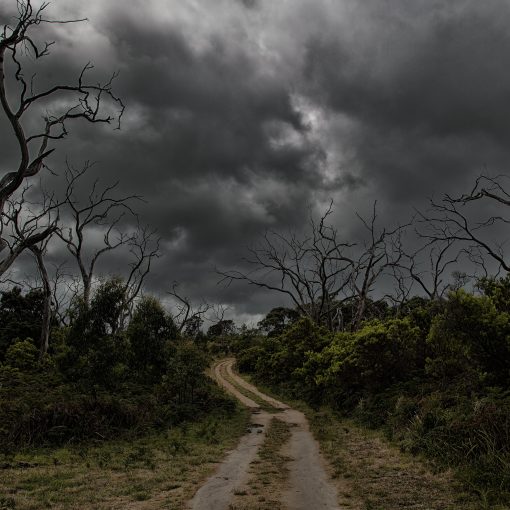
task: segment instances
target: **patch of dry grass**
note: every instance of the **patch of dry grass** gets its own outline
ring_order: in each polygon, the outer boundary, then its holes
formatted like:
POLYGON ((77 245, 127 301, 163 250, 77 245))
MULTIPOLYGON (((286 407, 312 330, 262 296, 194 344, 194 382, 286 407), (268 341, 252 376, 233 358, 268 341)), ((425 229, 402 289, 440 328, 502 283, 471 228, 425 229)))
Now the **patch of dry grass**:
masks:
MULTIPOLYGON (((315 412, 301 401, 285 400, 269 388, 257 385, 265 393, 287 403, 292 407, 305 413, 309 421, 311 430, 320 444, 321 451, 331 466, 331 475, 335 480, 338 490, 340 508, 354 510, 510 510, 502 506, 492 507, 468 493, 452 472, 437 472, 431 464, 421 458, 402 453, 399 448, 387 441, 381 432, 364 429, 349 420, 341 419, 328 408, 315 412)), ((243 373, 243 378, 253 383, 250 377, 243 373)))
POLYGON ((234 498, 228 510, 277 510, 285 508, 281 504, 282 496, 288 476, 288 469, 285 464, 290 460, 281 453, 283 445, 290 439, 291 434, 289 424, 273 417, 269 425, 264 442, 259 450, 257 457, 250 466, 250 477, 246 485, 237 489, 234 493, 234 498))
POLYGON ((469 496, 465 494, 451 472, 434 473, 432 468, 423 461, 402 453, 382 437, 380 433, 363 429, 348 421, 339 419, 329 410, 314 413, 308 409, 307 414, 314 434, 320 443, 322 452, 329 461, 332 468, 332 475, 337 482, 340 498, 339 502, 342 508, 368 510, 464 510, 481 508, 469 496))
POLYGON ((156 509, 161 508, 181 510, 207 476, 211 474, 227 450, 233 448, 245 431, 249 420, 249 412, 240 409, 232 416, 221 415, 211 416, 198 422, 171 429, 161 433, 136 439, 70 446, 65 448, 30 451, 1 459, 0 482, 0 509, 33 510, 50 509, 156 509))

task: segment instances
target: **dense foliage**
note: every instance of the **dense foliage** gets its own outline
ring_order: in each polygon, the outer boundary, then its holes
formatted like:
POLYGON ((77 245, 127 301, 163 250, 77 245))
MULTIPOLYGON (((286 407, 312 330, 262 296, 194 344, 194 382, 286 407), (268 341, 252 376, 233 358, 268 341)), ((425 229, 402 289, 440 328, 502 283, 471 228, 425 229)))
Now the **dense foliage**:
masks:
POLYGON ((29 445, 74 441, 86 438, 102 439, 116 436, 120 433, 139 433, 154 427, 163 427, 187 419, 195 419, 202 414, 219 407, 230 409, 231 405, 205 376, 209 360, 204 351, 185 337, 179 335, 173 321, 157 300, 151 297, 141 297, 128 322, 125 313, 123 287, 121 280, 113 279, 105 282, 98 288, 88 307, 78 300, 70 311, 70 324, 66 326, 54 324, 51 335, 50 352, 41 360, 36 340, 40 328, 42 308, 39 293, 33 292, 23 295, 18 288, 2 294, 0 304, 0 450, 6 451, 29 445))
POLYGON ((240 370, 252 373, 260 382, 317 407, 326 405, 368 427, 380 428, 406 452, 425 454, 442 467, 455 467, 470 488, 480 493, 486 501, 510 502, 510 279, 482 279, 477 293, 455 290, 445 298, 433 300, 415 297, 395 308, 368 302, 368 308, 373 310, 357 330, 332 331, 289 309, 279 308, 270 311, 256 329, 237 328, 231 320, 222 320, 208 328, 208 332, 179 333, 174 321, 157 300, 148 296, 141 297, 130 314, 126 313, 122 282, 115 278, 102 283, 87 306, 78 298, 69 311, 69 325, 53 323, 49 353, 41 360, 36 338, 41 324, 42 300, 37 290, 24 294, 18 288, 2 293, 0 301, 0 448, 6 452, 23 446, 113 437, 121 433, 135 434, 194 418, 213 409, 232 406, 204 375, 211 356, 236 354, 240 370))
POLYGON ((416 297, 404 305, 385 314, 383 318, 366 320, 357 331, 330 332, 305 317, 289 324, 280 333, 255 336, 249 345, 240 345, 238 355, 240 369, 254 374, 257 379, 295 398, 304 398, 313 406, 329 405, 343 415, 352 417, 365 426, 381 428, 406 451, 425 454, 442 467, 454 467, 467 484, 487 501, 510 503, 510 279, 483 279, 479 284, 480 294, 472 294, 462 290, 452 291, 446 299, 431 301, 416 297))
POLYGON ((40 290, 31 291, 24 295, 19 287, 15 287, 9 291, 1 292, 0 305, 0 362, 4 359, 6 353, 10 345, 14 342, 16 338, 24 338, 38 339, 41 331, 41 322, 43 307, 43 294, 40 290))

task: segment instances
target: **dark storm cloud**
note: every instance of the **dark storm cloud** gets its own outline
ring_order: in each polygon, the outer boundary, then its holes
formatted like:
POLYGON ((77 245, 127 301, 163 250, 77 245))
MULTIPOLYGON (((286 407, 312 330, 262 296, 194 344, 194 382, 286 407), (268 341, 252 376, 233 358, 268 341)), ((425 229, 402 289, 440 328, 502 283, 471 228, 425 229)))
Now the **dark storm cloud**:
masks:
POLYGON ((297 131, 304 131, 299 113, 291 105, 288 88, 277 77, 260 75, 257 63, 235 48, 230 48, 227 41, 211 40, 212 47, 201 53, 194 52, 189 46, 185 35, 177 32, 154 33, 151 27, 134 25, 134 20, 116 18, 107 25, 107 33, 120 48, 121 57, 127 68, 123 73, 122 88, 128 104, 138 104, 148 109, 150 127, 159 134, 152 147, 146 141, 147 154, 166 166, 169 177, 185 176, 202 178, 206 174, 232 176, 240 180, 247 178, 247 171, 281 173, 285 179, 291 174, 293 178, 302 179, 299 174, 310 170, 305 164, 307 157, 314 151, 314 147, 274 148, 271 143, 269 130, 271 122, 277 121, 297 131))
POLYGON ((253 9, 259 6, 259 0, 236 0, 238 1, 243 4, 243 5, 249 9, 253 9))
POLYGON ((510 57, 510 37, 505 21, 510 13, 510 5, 505 2, 413 2, 391 1, 383 4, 371 2, 354 17, 368 37, 361 39, 343 39, 334 35, 332 31, 311 37, 308 43, 304 76, 318 98, 326 107, 355 119, 357 124, 348 141, 362 172, 382 185, 390 195, 416 194, 449 189, 455 182, 465 186, 467 177, 488 168, 497 173, 508 168, 508 142, 510 135, 510 103, 506 100, 510 86, 510 72, 506 63, 510 57))
MULTIPOLYGON (((354 210, 366 208, 376 198, 380 203, 382 219, 391 223, 400 221, 435 192, 461 192, 470 187, 473 175, 487 167, 492 173, 506 172, 509 164, 510 88, 510 37, 506 24, 510 14, 508 2, 370 0, 271 2, 267 0, 228 0, 188 2, 149 1, 127 3, 121 11, 115 2, 53 2, 52 17, 88 17, 90 22, 75 27, 51 25, 42 27, 49 38, 57 41, 39 76, 43 84, 76 74, 90 58, 97 66, 93 79, 120 70, 115 87, 127 106, 121 132, 107 126, 73 125, 68 140, 61 144, 51 165, 60 172, 66 156, 78 165, 85 160, 99 161, 92 171, 106 182, 120 181, 121 192, 142 194, 148 202, 139 208, 142 221, 157 227, 165 247, 149 282, 152 289, 163 293, 175 279, 183 282, 183 292, 197 299, 201 297, 235 306, 237 313, 262 313, 280 300, 259 290, 240 286, 218 287, 214 267, 233 267, 241 263, 247 248, 268 228, 279 230, 303 228, 309 214, 334 198, 338 208, 337 220, 344 231, 355 231, 354 210)), ((2 169, 17 159, 4 119, 0 123, 2 169)), ((116 272, 126 257, 121 253, 104 261, 103 272, 116 272)))

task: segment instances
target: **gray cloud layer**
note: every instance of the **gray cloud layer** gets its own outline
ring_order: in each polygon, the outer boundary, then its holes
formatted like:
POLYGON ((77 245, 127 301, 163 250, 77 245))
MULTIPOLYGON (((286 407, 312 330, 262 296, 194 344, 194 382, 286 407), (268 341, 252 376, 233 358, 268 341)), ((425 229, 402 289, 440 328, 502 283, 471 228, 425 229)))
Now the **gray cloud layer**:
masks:
MULTIPOLYGON (((157 227, 167 247, 150 282, 159 293, 174 280, 182 281, 190 295, 233 305, 239 313, 260 314, 279 301, 255 289, 217 287, 213 266, 231 267, 239 263, 244 251, 266 229, 302 228, 310 208, 318 210, 331 198, 336 199, 338 223, 348 232, 353 212, 378 199, 385 222, 401 220, 434 193, 463 191, 484 167, 492 173, 506 172, 509 163, 510 107, 507 97, 510 86, 510 37, 507 25, 510 8, 507 1, 424 1, 285 0, 149 1, 118 2, 94 0, 86 2, 56 0, 48 7, 53 17, 88 16, 88 24, 43 27, 57 42, 39 77, 47 82, 72 75, 90 59, 96 63, 98 75, 120 69, 117 88, 127 106, 122 131, 76 125, 54 159, 54 167, 61 167, 66 154, 77 164, 86 159, 99 161, 96 171, 107 181, 119 179, 125 193, 141 193, 148 202, 141 210, 144 221, 157 227)), ((2 169, 16 159, 2 118, 2 169)), ((105 270, 118 266, 112 261, 105 270)))

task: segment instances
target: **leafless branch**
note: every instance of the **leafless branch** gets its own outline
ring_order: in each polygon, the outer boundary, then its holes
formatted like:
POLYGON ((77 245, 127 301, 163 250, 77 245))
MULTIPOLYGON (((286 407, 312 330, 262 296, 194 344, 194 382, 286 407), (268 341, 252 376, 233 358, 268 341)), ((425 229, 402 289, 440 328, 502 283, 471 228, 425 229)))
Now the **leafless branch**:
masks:
POLYGON ((487 233, 494 227, 498 228, 510 223, 510 219, 503 208, 500 214, 489 213, 485 218, 480 218, 480 208, 475 209, 471 206, 483 200, 493 207, 510 206, 509 196, 502 183, 508 177, 504 176, 490 177, 482 175, 478 177, 471 191, 456 198, 446 194, 441 201, 431 201, 431 209, 426 213, 422 214, 422 218, 429 226, 429 230, 425 237, 434 242, 447 240, 457 242, 465 248, 471 250, 475 247, 491 259, 496 262, 499 267, 506 271, 510 271, 510 264, 506 258, 504 247, 506 241, 494 241, 487 233))
POLYGON ((175 311, 173 315, 173 319, 180 334, 184 333, 190 336, 195 336, 203 321, 203 317, 211 310, 211 305, 204 302, 195 305, 188 297, 184 296, 178 290, 179 284, 174 282, 171 290, 166 292, 176 300, 175 311))
POLYGON ((307 232, 299 238, 293 231, 285 235, 278 232, 267 231, 258 246, 249 250, 250 256, 243 262, 254 268, 249 271, 233 270, 227 271, 217 270, 222 282, 228 285, 235 281, 243 281, 251 285, 277 292, 287 297, 301 314, 308 316, 317 323, 326 325, 333 330, 339 315, 339 308, 342 303, 354 299, 358 305, 352 327, 358 327, 364 315, 367 302, 376 280, 392 266, 397 265, 401 254, 392 251, 391 239, 405 227, 399 227, 392 230, 377 229, 377 220, 376 203, 369 220, 358 216, 367 234, 363 243, 354 243, 341 240, 337 229, 328 222, 334 206, 331 202, 326 211, 317 222, 311 214, 307 232))
MULTIPOLYGON (((19 163, 17 168, 6 172, 0 179, 0 214, 4 214, 9 200, 30 178, 38 174, 46 166, 47 159, 55 149, 49 147, 50 142, 59 140, 67 136, 69 122, 79 119, 92 123, 110 123, 117 121, 118 128, 125 106, 113 91, 113 82, 117 75, 115 72, 105 83, 95 84, 86 81, 87 73, 94 67, 89 63, 84 66, 75 83, 71 84, 57 84, 46 90, 35 91, 35 73, 26 79, 22 53, 32 54, 36 61, 48 55, 53 42, 40 43, 31 35, 36 27, 44 23, 72 23, 84 20, 52 20, 44 16, 48 4, 44 3, 38 8, 33 7, 31 0, 17 0, 18 12, 13 25, 5 24, 0 31, 0 103, 8 124, 17 142, 19 153, 19 163), (48 100, 55 104, 62 104, 62 98, 65 104, 61 109, 49 112, 43 117, 43 121, 38 131, 30 133, 22 122, 24 115, 35 106, 49 106, 48 100), (106 103, 117 108, 117 113, 113 115, 107 112, 106 103), (6 83, 11 80, 16 86, 7 93, 6 83), (10 55, 12 66, 7 66, 6 58, 10 55)), ((53 233, 53 229, 50 225, 46 230, 39 230, 36 239, 18 245, 17 250, 12 250, 0 265, 0 275, 7 270, 20 253, 53 233)), ((3 228, 0 232, 0 250, 4 247, 7 241, 3 238, 3 228)))
MULTIPOLYGON (((124 245, 129 245, 132 252, 137 252, 134 235, 128 235, 118 230, 118 225, 126 214, 133 218, 137 217, 132 207, 133 202, 142 200, 140 196, 136 195, 117 196, 118 182, 103 187, 98 179, 94 180, 86 197, 82 200, 77 196, 78 192, 83 193, 84 184, 82 180, 86 174, 94 165, 87 161, 81 169, 76 169, 68 161, 66 175, 67 184, 64 202, 65 206, 71 217, 71 227, 61 228, 55 233, 64 241, 69 252, 75 259, 79 269, 83 284, 83 299, 86 306, 89 302, 93 277, 98 260, 106 254, 124 245), (86 242, 87 231, 94 228, 99 228, 103 230, 103 246, 87 253, 86 242)), ((140 239, 140 243, 147 243, 149 239, 140 239)), ((131 273, 130 279, 136 277, 131 273)))

